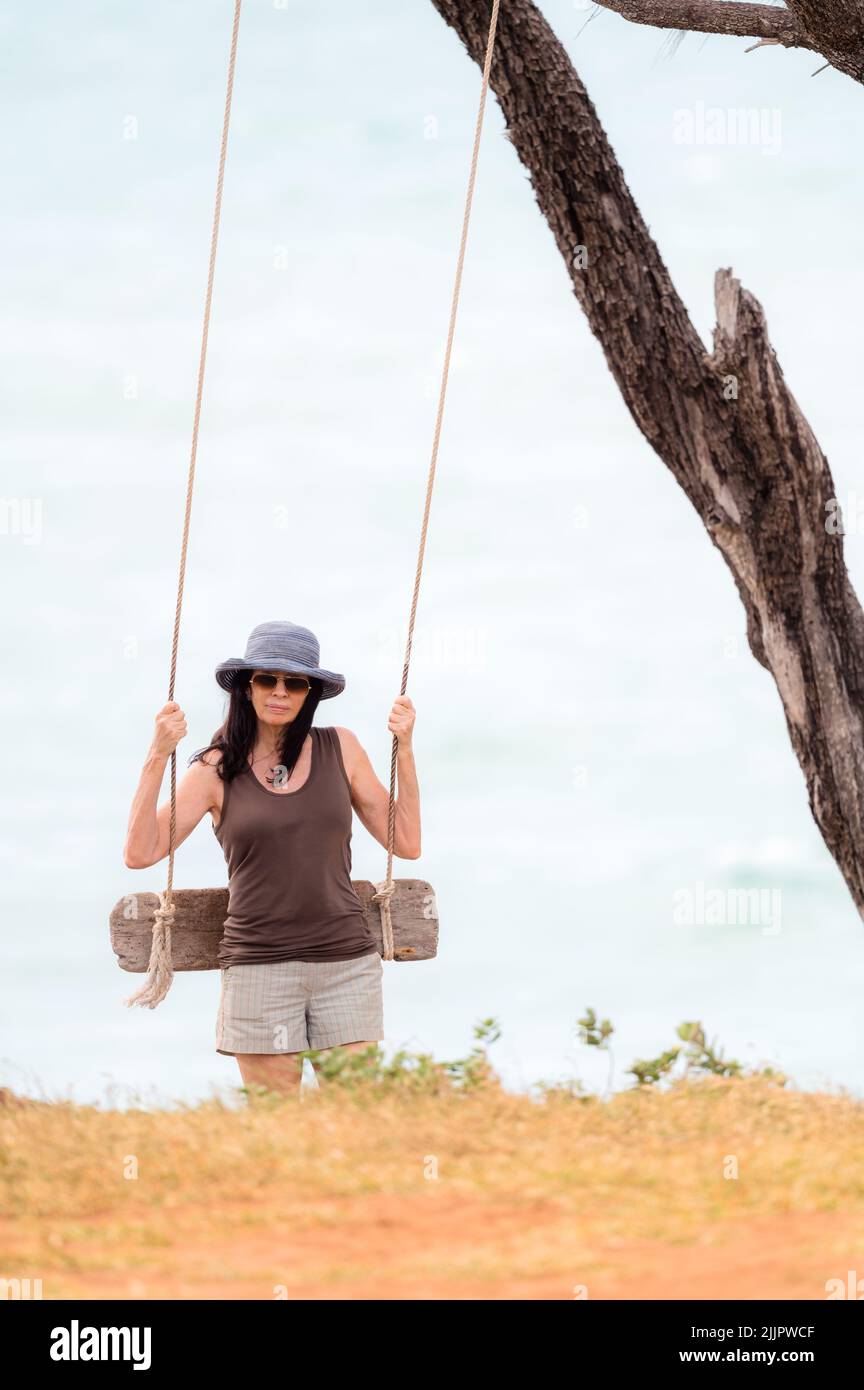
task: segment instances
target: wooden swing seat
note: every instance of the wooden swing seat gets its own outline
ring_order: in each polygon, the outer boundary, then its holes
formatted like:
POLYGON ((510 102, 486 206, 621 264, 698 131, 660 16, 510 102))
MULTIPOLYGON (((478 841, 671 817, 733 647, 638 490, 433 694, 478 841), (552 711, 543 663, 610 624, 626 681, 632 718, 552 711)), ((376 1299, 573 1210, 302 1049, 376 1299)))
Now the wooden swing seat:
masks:
MULTIPOLYGON (((172 963, 174 971, 219 970, 217 955, 228 910, 228 892, 226 888, 173 889, 175 917, 171 932, 172 963)), ((427 881, 413 879, 395 880, 395 891, 390 901, 395 961, 430 960, 436 956, 438 943, 438 919, 435 892, 427 881)), ((110 915, 111 943, 120 967, 128 972, 143 973, 147 971, 150 958, 155 913, 160 901, 158 893, 132 893, 118 901, 110 915)), ((378 904, 372 901, 376 886, 367 881, 354 881, 353 886, 361 900, 366 921, 383 956, 381 916, 378 904)))

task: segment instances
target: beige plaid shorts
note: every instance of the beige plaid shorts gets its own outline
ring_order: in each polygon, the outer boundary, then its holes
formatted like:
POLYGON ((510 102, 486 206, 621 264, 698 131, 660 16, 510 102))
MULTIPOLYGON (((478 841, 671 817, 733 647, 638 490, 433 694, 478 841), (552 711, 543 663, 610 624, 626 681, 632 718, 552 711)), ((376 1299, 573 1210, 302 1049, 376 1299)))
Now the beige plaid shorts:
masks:
POLYGON ((229 1055, 290 1053, 365 1041, 383 1041, 383 961, 377 949, 366 955, 343 961, 250 963, 221 967, 221 995, 216 1028, 216 1051, 229 1055))

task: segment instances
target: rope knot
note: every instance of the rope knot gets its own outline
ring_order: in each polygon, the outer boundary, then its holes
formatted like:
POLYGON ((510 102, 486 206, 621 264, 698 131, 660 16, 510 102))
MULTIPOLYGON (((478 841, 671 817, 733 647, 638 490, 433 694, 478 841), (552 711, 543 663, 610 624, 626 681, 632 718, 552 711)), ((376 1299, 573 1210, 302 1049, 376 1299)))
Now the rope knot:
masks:
POLYGON ((395 958, 390 902, 396 888, 395 882, 391 878, 376 884, 376 891, 373 896, 373 901, 379 903, 382 929, 382 958, 387 961, 395 958))
POLYGON ((160 905, 155 909, 154 916, 154 930, 163 929, 169 929, 174 925, 176 910, 173 901, 173 895, 170 903, 166 903, 166 893, 163 891, 160 895, 160 905))
POLYGON ((143 1007, 155 1008, 167 994, 173 979, 173 969, 171 949, 171 930, 175 917, 175 910, 172 891, 167 889, 160 893, 159 905, 155 908, 151 951, 147 978, 141 988, 123 1001, 128 1007, 137 1004, 143 1007))

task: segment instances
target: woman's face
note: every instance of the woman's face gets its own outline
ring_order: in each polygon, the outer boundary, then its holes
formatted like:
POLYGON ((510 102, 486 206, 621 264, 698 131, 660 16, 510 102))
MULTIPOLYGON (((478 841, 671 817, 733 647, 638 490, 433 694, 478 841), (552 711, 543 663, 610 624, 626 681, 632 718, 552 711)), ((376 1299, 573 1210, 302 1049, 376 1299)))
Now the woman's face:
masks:
POLYGON ((257 717, 263 723, 279 728, 293 721, 302 707, 309 693, 308 679, 303 676, 261 669, 251 673, 247 689, 257 717), (292 685, 296 686, 302 682, 302 688, 292 689, 292 685), (256 679, 269 676, 269 680, 256 679))

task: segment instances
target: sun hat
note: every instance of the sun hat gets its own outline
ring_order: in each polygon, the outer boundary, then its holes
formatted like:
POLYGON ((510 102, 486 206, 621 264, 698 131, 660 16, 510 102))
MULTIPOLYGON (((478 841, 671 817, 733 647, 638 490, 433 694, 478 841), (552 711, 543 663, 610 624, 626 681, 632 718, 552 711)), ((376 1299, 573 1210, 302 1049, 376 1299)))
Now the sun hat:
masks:
POLYGON ((276 620, 259 624, 250 633, 244 658, 231 658, 219 664, 215 671, 216 679, 222 688, 229 691, 233 688, 238 672, 254 669, 269 669, 301 674, 317 678, 323 682, 322 699, 331 698, 345 690, 345 676, 321 668, 319 664, 320 654, 319 642, 311 629, 289 622, 276 620))

